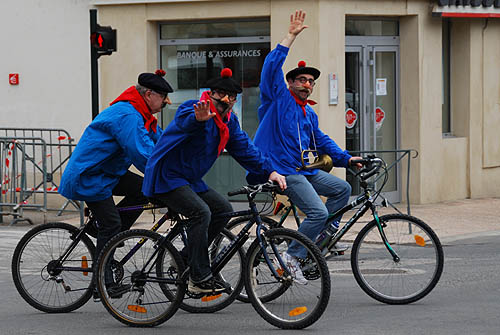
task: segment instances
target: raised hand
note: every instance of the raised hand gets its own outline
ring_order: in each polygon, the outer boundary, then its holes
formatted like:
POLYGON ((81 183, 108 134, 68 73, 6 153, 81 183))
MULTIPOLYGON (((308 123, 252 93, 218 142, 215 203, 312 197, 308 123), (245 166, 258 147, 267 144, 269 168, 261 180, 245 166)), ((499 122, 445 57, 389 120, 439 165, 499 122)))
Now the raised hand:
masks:
POLYGON ((206 121, 214 117, 215 117, 216 114, 211 112, 210 107, 210 100, 206 100, 208 101, 200 101, 197 103, 193 105, 195 113, 195 117, 197 121, 206 121))
POLYGON ((308 26, 304 24, 306 13, 301 10, 297 10, 296 9, 295 14, 291 14, 290 19, 289 33, 296 36, 305 29, 309 27, 308 26))

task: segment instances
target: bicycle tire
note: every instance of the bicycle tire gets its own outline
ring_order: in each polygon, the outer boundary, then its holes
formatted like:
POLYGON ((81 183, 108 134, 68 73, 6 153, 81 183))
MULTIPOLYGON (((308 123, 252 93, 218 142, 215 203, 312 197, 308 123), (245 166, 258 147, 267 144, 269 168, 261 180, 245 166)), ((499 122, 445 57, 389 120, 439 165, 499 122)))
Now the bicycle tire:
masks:
MULTIPOLYGON (((241 217, 238 217, 233 220, 229 221, 226 227, 229 231, 235 235, 237 235, 243 226, 245 226, 252 217, 253 216, 245 216, 241 217)), ((262 216, 262 219, 265 225, 269 228, 275 228, 279 227, 279 222, 269 217, 262 216)), ((250 301, 243 286, 240 293, 236 299, 242 302, 248 303, 250 301)))
MULTIPOLYGON (((233 289, 230 294, 224 293, 220 293, 215 295, 209 296, 201 294, 191 294, 187 290, 183 301, 179 307, 183 310, 192 313, 213 313, 221 310, 227 307, 236 299, 243 288, 244 284, 242 275, 244 267, 245 254, 241 247, 237 252, 224 267, 219 274, 226 282, 230 284, 233 289)), ((234 235, 225 228, 209 247, 209 256, 211 260, 216 257, 217 253, 235 239, 234 235)), ((181 238, 180 240, 178 234, 172 237, 171 242, 178 250, 184 246, 181 238)), ((159 255, 159 260, 156 265, 158 274, 163 272, 165 263, 160 257, 163 255, 159 255)), ((168 289, 165 294, 169 294, 168 289)))
POLYGON ((12 277, 17 290, 23 299, 34 308, 47 313, 66 313, 77 309, 86 303, 91 298, 93 290, 92 267, 95 248, 89 237, 83 234, 81 240, 72 251, 64 263, 74 267, 78 265, 88 267, 90 272, 63 271, 54 276, 48 274, 47 266, 54 263, 72 242, 70 238, 78 232, 78 228, 62 222, 53 222, 40 225, 33 228, 24 235, 18 243, 14 251, 11 265, 12 277))
POLYGON ((263 236, 266 242, 266 249, 276 270, 281 277, 282 283, 273 277, 267 262, 257 259, 262 250, 258 240, 254 241, 247 251, 247 261, 245 267, 245 285, 253 307, 262 318, 274 326, 284 329, 302 329, 311 325, 321 317, 328 304, 331 286, 330 276, 326 262, 318 247, 304 235, 299 232, 284 228, 277 228, 266 231, 263 236), (318 275, 316 279, 308 281, 307 285, 298 284, 293 279, 291 275, 286 273, 275 259, 272 247, 274 245, 280 254, 288 250, 288 246, 291 241, 296 241, 306 248, 310 263, 317 267, 318 275), (262 301, 261 296, 266 296, 261 293, 269 285, 282 286, 285 281, 287 286, 280 296, 270 302, 262 301))
POLYGON ((444 264, 444 255, 441 243, 433 230, 421 220, 412 216, 401 214, 390 214, 379 217, 390 245, 400 258, 399 262, 395 262, 382 241, 375 220, 370 221, 360 232, 354 242, 351 254, 351 267, 356 280, 359 285, 370 297, 387 304, 408 304, 420 300, 432 291, 438 282, 442 273, 444 264))
POLYGON ((136 229, 123 232, 112 238, 105 246, 98 259, 96 283, 102 302, 107 311, 117 320, 129 326, 138 327, 152 327, 163 323, 173 316, 180 306, 186 287, 179 279, 180 275, 185 271, 181 256, 169 241, 161 241, 163 236, 149 230, 136 229), (155 270, 155 263, 146 263, 158 247, 162 250, 164 260, 168 261, 172 268, 168 278, 166 272, 158 276, 155 270), (113 280, 115 284, 119 284, 123 289, 120 296, 111 297, 106 286, 106 264, 113 259, 113 280), (138 243, 142 243, 133 255, 124 262, 125 257, 138 243), (172 279, 173 284, 159 283, 161 279, 172 279), (170 293, 168 297, 163 293, 166 287, 169 287, 170 293), (151 276, 152 271, 157 277, 151 276))

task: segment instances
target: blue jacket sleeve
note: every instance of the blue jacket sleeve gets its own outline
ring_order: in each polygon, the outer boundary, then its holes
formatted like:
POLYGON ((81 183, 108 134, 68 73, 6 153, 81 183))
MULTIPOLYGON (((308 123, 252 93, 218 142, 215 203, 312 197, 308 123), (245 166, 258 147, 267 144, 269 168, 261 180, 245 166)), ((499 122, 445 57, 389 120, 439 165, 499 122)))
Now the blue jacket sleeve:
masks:
MULTIPOLYGON (((325 134, 319 129, 317 116, 314 113, 313 124, 313 128, 314 138, 316 142, 316 146, 319 152, 328 154, 332 159, 334 166, 339 167, 348 167, 348 162, 351 157, 348 153, 340 148, 329 136, 325 134)), ((314 148, 314 144, 311 143, 311 148, 314 148)))
POLYGON ((154 143, 144 126, 144 122, 141 116, 137 112, 137 115, 133 114, 126 114, 119 120, 120 125, 116 127, 116 131, 115 138, 127 156, 131 161, 140 171, 144 173, 147 161, 151 155, 154 145, 154 143))
POLYGON ((196 100, 189 100, 181 104, 178 108, 174 119, 177 126, 180 130, 186 133, 193 133, 201 129, 205 126, 205 122, 197 121, 195 116, 194 109, 193 105, 199 101, 196 100))
POLYGON ((260 88, 262 105, 263 104, 273 101, 278 96, 282 95, 287 89, 287 85, 284 78, 282 67, 288 54, 289 48, 283 46, 278 44, 276 48, 269 53, 266 57, 261 74, 260 88))
POLYGON ((268 177, 274 170, 269 159, 263 155, 261 151, 254 145, 247 134, 240 128, 239 123, 235 115, 232 115, 229 125, 230 133, 230 137, 225 149, 230 153, 233 158, 248 171, 259 175, 264 174, 268 177))

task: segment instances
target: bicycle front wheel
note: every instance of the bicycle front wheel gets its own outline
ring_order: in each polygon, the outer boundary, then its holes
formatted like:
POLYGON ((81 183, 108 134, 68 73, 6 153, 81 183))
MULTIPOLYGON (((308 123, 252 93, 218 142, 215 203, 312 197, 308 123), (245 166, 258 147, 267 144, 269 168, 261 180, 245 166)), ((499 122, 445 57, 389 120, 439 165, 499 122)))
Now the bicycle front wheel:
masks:
POLYGON ((402 214, 390 214, 379 218, 385 235, 390 246, 399 258, 395 260, 389 252, 388 247, 383 243, 375 219, 368 223, 360 232, 354 242, 351 254, 351 265, 356 281, 367 294, 378 301, 389 304, 408 304, 423 298, 435 287, 439 280, 443 270, 444 258, 442 246, 437 236, 431 228, 418 218, 402 214))
POLYGON ((184 270, 184 266, 180 255, 170 242, 162 240, 162 236, 151 231, 137 229, 123 232, 112 238, 105 246, 99 257, 97 275, 97 285, 101 298, 102 303, 111 315, 124 324, 137 327, 149 327, 158 325, 164 322, 174 315, 182 301, 186 285, 179 279, 184 270), (169 269, 159 274, 155 271, 159 253, 163 254, 162 259, 169 264, 169 269), (169 291, 168 297, 164 293, 165 289, 169 291))
MULTIPOLYGON (((330 277, 326 262, 318 247, 304 235, 296 231, 283 228, 275 228, 267 231, 262 235, 265 241, 265 252, 268 256, 269 262, 264 258, 264 253, 258 240, 254 241, 247 251, 247 261, 245 267, 245 283, 247 292, 254 308, 268 323, 283 329, 301 329, 309 326, 318 320, 326 309, 330 295, 330 277), (291 242, 297 243, 307 251, 307 258, 299 260, 302 272, 308 283, 298 283, 294 277, 295 275, 282 267, 279 258, 283 259, 283 255, 287 250, 291 242), (272 268, 276 271, 277 276, 273 275, 272 268), (269 299, 269 295, 273 295, 274 299, 269 299)), ((293 271, 287 263, 288 270, 293 271)))
MULTIPOLYGON (((244 286, 244 282, 242 278, 243 268, 245 257, 244 251, 240 248, 230 259, 228 262, 217 275, 223 280, 231 285, 231 293, 224 292, 211 295, 192 293, 187 290, 184 299, 180 306, 181 309, 191 313, 212 313, 223 309, 231 304, 238 296, 244 286)), ((208 252, 211 263, 214 260, 219 252, 230 244, 236 238, 228 230, 224 229, 214 241, 210 244, 208 252)), ((181 233, 173 236, 171 243, 179 250, 182 250, 185 245, 186 236, 181 233)), ((167 263, 162 259, 162 255, 159 255, 159 260, 157 263, 157 270, 160 274, 168 269, 167 263)), ((164 294, 169 295, 168 291, 164 294)))
MULTIPOLYGON (((242 217, 238 217, 228 222, 227 228, 232 234, 237 235, 241 230, 252 218, 252 216, 244 216, 242 217)), ((262 216, 263 223, 268 229, 275 228, 279 227, 279 222, 269 217, 262 216)), ((243 287, 237 298, 237 300, 244 302, 250 302, 248 296, 244 287, 243 287)), ((250 243, 247 241, 248 245, 250 243)))
POLYGON ((59 222, 54 222, 37 226, 26 233, 16 246, 11 263, 13 281, 18 291, 25 301, 38 310, 49 313, 63 313, 75 310, 87 302, 92 295, 93 286, 92 273, 92 263, 95 248, 91 240, 84 234, 81 239, 70 252, 69 247, 73 241, 72 237, 78 233, 78 228, 68 224, 59 222), (69 254, 59 263, 59 258, 68 250, 69 254))

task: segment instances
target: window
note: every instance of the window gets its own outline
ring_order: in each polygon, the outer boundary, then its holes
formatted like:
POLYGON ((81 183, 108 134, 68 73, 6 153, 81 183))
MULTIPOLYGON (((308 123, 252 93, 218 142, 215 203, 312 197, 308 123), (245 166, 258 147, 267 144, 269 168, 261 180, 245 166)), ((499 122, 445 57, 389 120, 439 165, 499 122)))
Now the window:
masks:
MULTIPOLYGON (((238 96, 233 110, 237 115, 243 130, 247 132, 250 137, 254 136, 258 126, 257 110, 260 104, 259 89, 261 71, 265 58, 270 51, 270 23, 269 18, 257 18, 245 20, 231 21, 226 20, 187 22, 160 23, 160 65, 167 73, 166 77, 175 91, 169 95, 173 104, 162 112, 161 123, 164 128, 171 122, 179 105, 189 99, 199 99, 202 92, 206 90, 206 82, 211 78, 218 77, 223 68, 228 67, 233 71, 233 79, 239 83, 244 91, 238 96)), ((223 154, 216 162, 214 166, 207 174, 204 179, 209 185, 221 194, 227 193, 236 185, 242 185, 246 183, 244 170, 231 156, 223 154)), ((242 196, 240 200, 246 199, 242 196)))

